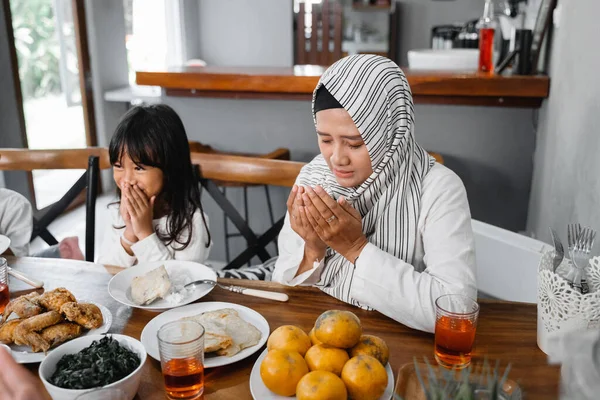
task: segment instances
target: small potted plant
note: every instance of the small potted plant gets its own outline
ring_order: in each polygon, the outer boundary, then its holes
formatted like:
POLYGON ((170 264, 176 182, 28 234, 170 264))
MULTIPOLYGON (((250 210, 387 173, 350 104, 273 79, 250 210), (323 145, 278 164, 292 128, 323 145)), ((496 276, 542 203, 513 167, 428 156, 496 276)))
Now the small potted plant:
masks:
POLYGON ((447 369, 439 366, 432 366, 425 357, 425 364, 419 364, 415 358, 413 365, 409 364, 401 369, 398 380, 394 400, 411 400, 415 398, 430 400, 520 400, 523 396, 517 384, 507 379, 510 369, 510 363, 504 370, 501 377, 498 360, 493 368, 485 359, 483 364, 472 365, 462 370, 447 369), (415 377, 418 382, 418 386, 413 382, 415 377))

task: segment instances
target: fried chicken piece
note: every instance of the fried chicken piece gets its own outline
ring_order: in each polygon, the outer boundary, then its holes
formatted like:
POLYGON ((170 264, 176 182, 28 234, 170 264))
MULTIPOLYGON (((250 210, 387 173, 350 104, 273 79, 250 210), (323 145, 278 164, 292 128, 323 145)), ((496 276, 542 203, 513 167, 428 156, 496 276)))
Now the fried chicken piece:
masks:
POLYGON ((65 316, 67 320, 77 323, 87 329, 92 329, 99 328, 103 323, 103 318, 101 310, 95 304, 85 303, 70 302, 63 305, 60 310, 65 316))
POLYGON ((56 311, 51 311, 31 317, 25 320, 16 327, 13 334, 14 343, 18 345, 27 345, 31 347, 33 352, 46 351, 51 347, 49 342, 42 338, 42 337, 38 332, 48 327, 56 324, 62 321, 62 317, 60 313, 56 311))
POLYGON ((68 322, 64 322, 54 325, 50 326, 44 329, 40 332, 41 337, 50 344, 50 347, 54 347, 67 341, 75 338, 81 335, 83 330, 81 326, 74 323, 68 322))
POLYGON ((13 337, 15 328, 22 322, 25 321, 22 319, 14 319, 4 323, 4 324, 0 325, 0 342, 7 344, 13 344, 13 337))
POLYGON ((38 301, 41 306, 50 311, 60 311, 61 306, 66 303, 71 302, 75 302, 77 301, 74 295, 65 288, 57 288, 51 291, 46 292, 39 297, 38 301))
POLYGON ((43 310, 38 303, 38 300, 40 296, 36 291, 31 293, 17 298, 8 303, 4 311, 1 322, 4 323, 7 319, 13 312, 21 318, 26 318, 37 315, 41 314, 43 310))

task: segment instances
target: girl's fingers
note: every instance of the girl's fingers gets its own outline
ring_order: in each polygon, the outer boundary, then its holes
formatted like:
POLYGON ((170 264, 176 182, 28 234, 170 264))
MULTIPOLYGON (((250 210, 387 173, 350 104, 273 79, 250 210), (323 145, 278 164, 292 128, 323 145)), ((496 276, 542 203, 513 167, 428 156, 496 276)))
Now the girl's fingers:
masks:
POLYGON ((131 203, 128 203, 127 206, 127 210, 131 217, 134 218, 137 216, 137 212, 131 205, 131 203))
POLYGON ((131 193, 131 197, 133 201, 138 209, 147 207, 148 200, 147 199, 145 195, 140 190, 137 186, 132 186, 130 193, 131 193))

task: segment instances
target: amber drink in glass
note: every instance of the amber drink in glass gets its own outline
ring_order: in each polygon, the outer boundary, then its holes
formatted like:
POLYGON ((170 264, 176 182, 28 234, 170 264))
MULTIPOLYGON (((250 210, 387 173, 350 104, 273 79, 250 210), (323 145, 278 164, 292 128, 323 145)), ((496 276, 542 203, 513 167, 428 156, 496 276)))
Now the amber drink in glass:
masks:
POLYGON ((162 326, 158 333, 158 337, 161 367, 164 378, 167 399, 181 399, 189 400, 198 399, 202 396, 204 389, 204 327, 197 322, 189 320, 182 320, 168 323, 162 326))
POLYGON ((435 348, 435 358, 438 363, 447 368, 461 369, 467 367, 471 361, 479 310, 479 306, 476 301, 466 296, 453 294, 441 296, 436 300, 435 348))

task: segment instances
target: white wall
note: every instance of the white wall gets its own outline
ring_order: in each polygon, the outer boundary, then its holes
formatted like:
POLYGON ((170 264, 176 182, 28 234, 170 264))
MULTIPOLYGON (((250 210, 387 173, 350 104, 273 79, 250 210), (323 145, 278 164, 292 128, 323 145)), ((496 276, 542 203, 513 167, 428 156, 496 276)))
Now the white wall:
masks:
POLYGON ((293 13, 291 0, 202 0, 199 4, 199 18, 198 25, 200 38, 199 43, 200 57, 210 65, 231 66, 291 66, 293 62, 293 38, 292 25, 293 13))
POLYGON ((598 33, 597 16, 600 12, 600 3, 596 0, 580 0, 563 4, 560 27, 555 29, 550 71, 551 79, 551 92, 549 100, 544 104, 541 111, 528 222, 528 228, 542 240, 549 241, 548 227, 552 227, 566 237, 566 223, 578 221, 600 229, 600 77, 597 72, 600 65, 600 54, 595 43, 598 33))

